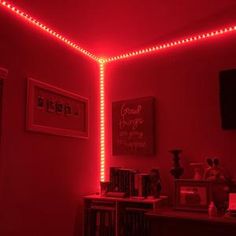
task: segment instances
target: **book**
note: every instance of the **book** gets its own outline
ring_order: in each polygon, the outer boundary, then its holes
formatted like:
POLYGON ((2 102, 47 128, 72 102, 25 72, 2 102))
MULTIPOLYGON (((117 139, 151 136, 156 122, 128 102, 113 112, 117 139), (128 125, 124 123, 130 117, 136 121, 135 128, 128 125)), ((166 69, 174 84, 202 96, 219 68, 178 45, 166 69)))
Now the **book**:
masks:
POLYGON ((149 195, 150 191, 150 175, 147 173, 139 173, 135 175, 135 187, 137 194, 138 197, 147 197, 149 195))

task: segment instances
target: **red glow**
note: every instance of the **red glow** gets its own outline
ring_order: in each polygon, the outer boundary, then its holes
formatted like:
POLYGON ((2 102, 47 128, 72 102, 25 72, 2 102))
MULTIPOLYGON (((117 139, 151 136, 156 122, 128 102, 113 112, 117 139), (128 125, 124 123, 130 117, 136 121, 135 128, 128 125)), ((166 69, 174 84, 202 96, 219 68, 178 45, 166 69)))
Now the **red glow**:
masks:
POLYGON ((102 59, 101 58, 99 62, 100 64, 100 86, 100 180, 101 182, 105 181, 105 102, 104 83, 104 60, 102 59))
POLYGON ((223 35, 229 34, 236 31, 236 25, 231 26, 217 30, 204 33, 164 43, 145 48, 135 51, 128 52, 124 54, 119 55, 103 59, 95 55, 84 49, 74 42, 63 36, 24 12, 16 7, 10 4, 6 1, 0 0, 0 6, 15 15, 21 18, 25 21, 31 24, 42 31, 45 32, 52 37, 57 39, 78 52, 90 58, 99 63, 100 67, 100 75, 99 79, 100 85, 100 181, 105 181, 105 102, 104 79, 104 68, 105 64, 126 59, 143 55, 147 56, 165 49, 172 48, 179 46, 188 44, 194 42, 198 42, 210 38, 214 38, 223 35))
POLYGON ((88 57, 96 61, 97 61, 100 59, 94 55, 81 47, 72 41, 68 39, 62 35, 51 29, 47 26, 43 24, 36 19, 27 14, 21 10, 5 1, 0 0, 0 6, 4 7, 5 9, 9 11, 15 15, 20 17, 27 22, 35 26, 41 30, 47 33, 51 36, 61 41, 68 46, 83 54, 88 57))

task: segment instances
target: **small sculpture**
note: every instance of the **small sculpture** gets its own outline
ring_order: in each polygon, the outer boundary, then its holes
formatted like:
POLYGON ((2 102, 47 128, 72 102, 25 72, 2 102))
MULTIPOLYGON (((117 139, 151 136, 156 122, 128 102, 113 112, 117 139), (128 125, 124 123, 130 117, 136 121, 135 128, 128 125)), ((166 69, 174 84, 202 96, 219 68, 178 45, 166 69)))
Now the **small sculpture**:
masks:
POLYGON ((214 159, 208 158, 206 159, 207 163, 209 166, 206 170, 205 175, 205 179, 217 182, 225 182, 225 177, 223 169, 219 167, 219 159, 217 158, 212 158, 214 159))
POLYGON ((172 150, 169 152, 173 154, 173 157, 174 165, 170 172, 174 177, 175 179, 179 179, 182 174, 183 174, 184 170, 180 165, 179 160, 180 160, 179 155, 182 151, 183 150, 175 149, 173 150, 172 150))
POLYGON ((224 213, 227 208, 228 195, 229 191, 229 187, 230 179, 226 174, 224 169, 220 167, 219 166, 219 159, 217 158, 207 158, 207 163, 209 167, 206 169, 205 174, 205 179, 210 181, 212 182, 211 187, 212 200, 217 208, 218 211, 224 213))

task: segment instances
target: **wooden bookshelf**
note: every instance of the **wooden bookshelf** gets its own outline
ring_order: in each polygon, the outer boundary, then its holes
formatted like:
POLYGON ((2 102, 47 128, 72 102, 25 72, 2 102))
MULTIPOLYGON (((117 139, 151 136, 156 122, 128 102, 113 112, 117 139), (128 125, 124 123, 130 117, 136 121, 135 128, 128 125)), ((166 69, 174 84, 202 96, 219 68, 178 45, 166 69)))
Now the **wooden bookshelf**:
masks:
POLYGON ((159 199, 144 198, 146 199, 134 198, 124 198, 106 197, 98 195, 91 195, 84 197, 84 236, 144 236, 148 235, 149 225, 145 215, 149 211, 156 210, 160 207, 167 204, 167 197, 162 195, 159 199))

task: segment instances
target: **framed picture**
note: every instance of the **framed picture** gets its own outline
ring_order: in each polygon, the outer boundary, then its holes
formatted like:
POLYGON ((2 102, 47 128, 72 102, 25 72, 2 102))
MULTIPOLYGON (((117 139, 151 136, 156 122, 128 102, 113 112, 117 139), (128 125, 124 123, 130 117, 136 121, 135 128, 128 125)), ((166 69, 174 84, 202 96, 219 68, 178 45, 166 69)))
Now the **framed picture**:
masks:
POLYGON ((210 181, 202 180, 194 180, 178 179, 180 180, 175 180, 175 201, 174 208, 177 210, 182 210, 201 211, 207 211, 209 204, 211 200, 211 183, 210 181))
POLYGON ((143 97, 145 98, 130 99, 132 100, 117 101, 112 103, 112 135, 113 155, 142 155, 146 156, 155 154, 155 97, 143 97))
POLYGON ((58 135, 80 138, 88 138, 88 99, 75 94, 45 83, 30 78, 28 79, 27 96, 27 126, 28 130, 58 135))

